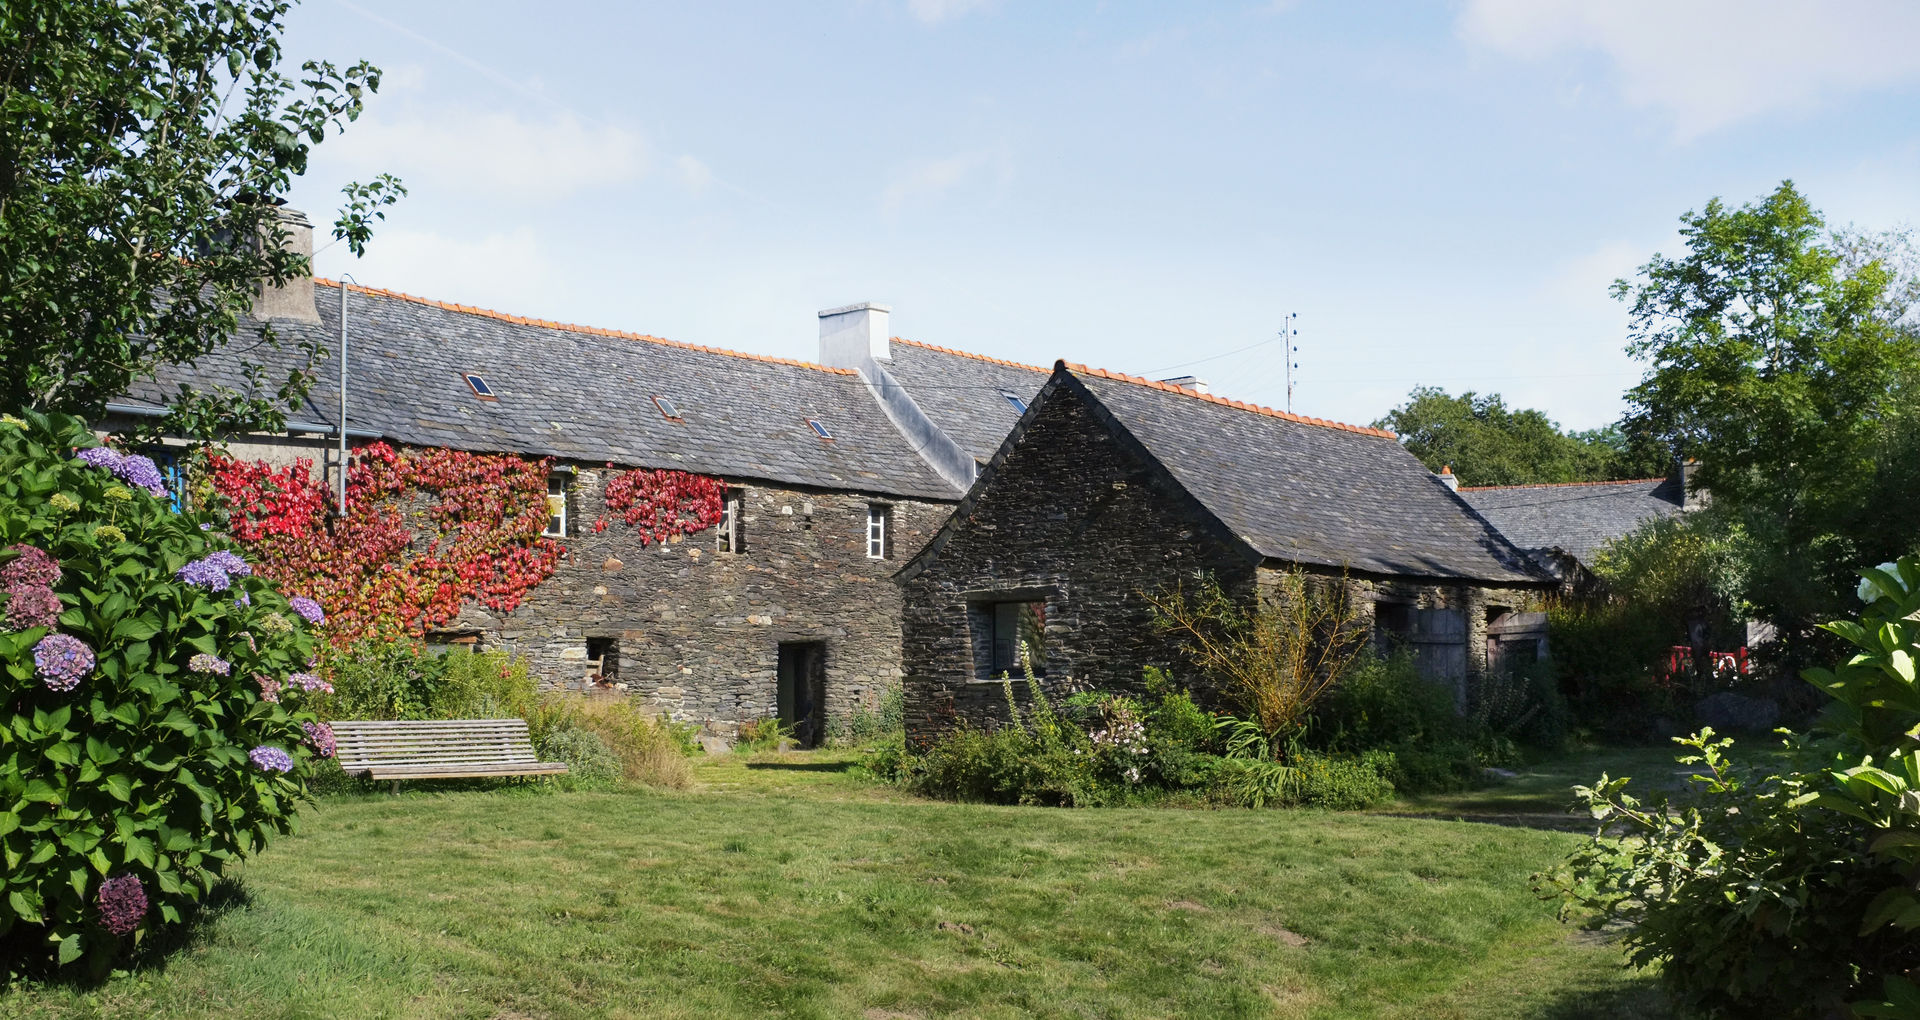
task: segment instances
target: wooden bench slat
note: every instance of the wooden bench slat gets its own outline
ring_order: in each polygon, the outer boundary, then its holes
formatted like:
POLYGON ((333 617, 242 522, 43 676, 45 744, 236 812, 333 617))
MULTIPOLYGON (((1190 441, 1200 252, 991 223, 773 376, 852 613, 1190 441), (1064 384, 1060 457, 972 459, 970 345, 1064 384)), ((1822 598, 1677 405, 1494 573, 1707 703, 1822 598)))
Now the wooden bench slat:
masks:
POLYGON ((379 780, 400 780, 405 779, 484 777, 565 774, 568 770, 564 763, 539 761, 532 747, 524 719, 487 720, 358 720, 332 723, 338 760, 345 771, 379 780))

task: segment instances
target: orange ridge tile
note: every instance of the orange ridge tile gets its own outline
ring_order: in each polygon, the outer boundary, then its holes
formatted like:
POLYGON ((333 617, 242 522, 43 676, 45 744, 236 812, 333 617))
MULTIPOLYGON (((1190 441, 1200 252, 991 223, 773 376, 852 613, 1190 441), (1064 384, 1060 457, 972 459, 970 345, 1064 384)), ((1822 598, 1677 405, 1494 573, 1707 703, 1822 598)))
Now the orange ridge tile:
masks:
POLYGON ((1295 414, 1241 401, 1198 392, 1157 380, 1099 369, 1063 361, 1064 368, 1072 372, 1148 387, 1250 412, 1294 422, 1389 439, 1398 439, 1397 434, 1387 430, 1338 422, 1295 414))
POLYGON ((1616 485, 1632 485, 1667 481, 1667 476, 1637 479, 1551 483, 1532 483, 1516 485, 1462 486, 1457 491, 1482 491, 1500 489, 1524 489, 1616 485))
POLYGON ((1044 374, 1051 374, 1051 370, 1047 368, 993 357, 912 340, 895 336, 890 341, 941 353, 968 358, 989 363, 1032 371, 1044 374))
MULTIPOLYGON (((834 368, 795 359, 763 355, 693 344, 650 335, 527 317, 473 306, 457 304, 384 289, 353 284, 347 285, 351 291, 400 300, 462 313, 482 316, 512 323, 568 332, 653 343, 680 349, 802 368, 837 375, 858 375, 854 369, 834 368)), ((339 288, 341 282, 330 279, 314 277, 315 285, 339 288)))

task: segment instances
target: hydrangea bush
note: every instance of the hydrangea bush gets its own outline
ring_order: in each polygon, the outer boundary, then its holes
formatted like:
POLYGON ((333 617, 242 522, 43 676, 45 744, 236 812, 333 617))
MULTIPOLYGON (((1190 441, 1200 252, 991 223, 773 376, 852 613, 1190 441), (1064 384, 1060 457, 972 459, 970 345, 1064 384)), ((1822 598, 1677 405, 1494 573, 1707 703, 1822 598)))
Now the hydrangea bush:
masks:
POLYGON ((160 925, 178 923, 213 885, 224 866, 291 829, 312 760, 332 750, 332 739, 302 703, 315 686, 303 680, 315 647, 308 615, 257 576, 199 516, 173 512, 152 461, 102 447, 80 421, 66 417, 29 415, 0 421, 0 741, 0 943, 16 960, 40 954, 63 966, 86 958, 98 968, 160 925))

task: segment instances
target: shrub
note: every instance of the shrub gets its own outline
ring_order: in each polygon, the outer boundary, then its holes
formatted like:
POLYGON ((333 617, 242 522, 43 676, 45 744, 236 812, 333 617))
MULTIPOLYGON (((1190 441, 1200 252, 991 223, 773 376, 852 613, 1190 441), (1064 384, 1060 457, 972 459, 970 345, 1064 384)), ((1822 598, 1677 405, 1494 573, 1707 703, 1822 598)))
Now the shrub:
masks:
POLYGON ((1695 795, 1676 806, 1663 797, 1647 805, 1625 792, 1626 779, 1604 776, 1593 786, 1576 789, 1601 827, 1561 872, 1536 876, 1536 888, 1563 898, 1563 910, 1591 910, 1593 925, 1624 921, 1630 958, 1640 966, 1655 964, 1678 1005, 1692 1012, 1727 1016, 1834 1015, 1850 1000, 1861 1015, 1914 1016, 1920 993, 1908 978, 1920 964, 1920 901, 1911 882, 1920 854, 1920 760, 1909 735, 1920 726, 1920 691, 1914 663, 1920 659, 1920 560, 1910 557, 1867 572, 1857 593, 1867 604, 1860 621, 1833 622, 1824 629, 1854 646, 1856 652, 1834 670, 1810 669, 1805 678, 1831 699, 1814 731, 1789 741, 1795 768, 1774 772, 1734 765, 1724 753, 1733 744, 1706 730, 1679 742, 1694 751, 1680 762, 1705 767, 1695 795))
POLYGON ((734 750, 740 753, 756 753, 780 750, 793 741, 796 727, 782 722, 777 717, 769 716, 744 722, 739 725, 734 750))
POLYGON ((328 719, 437 719, 529 717, 538 701, 538 690, 524 662, 502 651, 475 652, 460 648, 445 649, 404 642, 361 641, 344 652, 324 653, 322 667, 334 690, 317 701, 317 709, 328 719))
POLYGON ((0 422, 0 582, 6 592, 0 644, 0 701, 8 715, 0 739, 0 945, 15 962, 48 954, 61 966, 85 958, 98 968, 162 924, 178 923, 213 886, 224 867, 291 829, 315 755, 302 724, 316 721, 303 703, 321 684, 306 669, 315 644, 308 623, 316 607, 274 592, 198 515, 172 512, 153 462, 105 449, 76 418, 30 414, 0 422))
POLYGON ((1384 751, 1377 764, 1381 775, 1401 792, 1417 794, 1461 790, 1479 783, 1484 756, 1479 749, 1488 742, 1483 728, 1457 711, 1452 688, 1420 676, 1411 654, 1404 650, 1385 658, 1370 654, 1360 657, 1317 711, 1303 741, 1312 748, 1338 755, 1355 756, 1384 751))
POLYGON ((1105 801, 1108 793, 1096 775, 1092 741, 1070 720, 1055 712, 1036 679, 1027 677, 1033 707, 1025 720, 1017 707, 1010 680, 1004 686, 1011 721, 990 731, 961 727, 941 739, 903 767, 903 783, 925 795, 955 800, 1054 806, 1085 806, 1105 801))
POLYGON ((692 770, 689 758, 693 728, 648 715, 630 698, 592 698, 569 694, 552 694, 542 702, 548 720, 543 724, 547 730, 576 729, 594 734, 621 763, 620 775, 627 781, 660 788, 683 789, 691 785, 692 770))
POLYGON ((586 729, 565 725, 545 733, 535 745, 537 752, 543 760, 563 762, 568 766, 568 773, 554 778, 564 789, 597 790, 612 789, 623 775, 623 762, 596 734, 586 729))
POLYGON ((1388 777, 1394 770, 1393 754, 1375 751, 1358 758, 1330 756, 1307 752, 1296 755, 1291 762, 1295 775, 1294 786, 1286 799, 1287 803, 1341 810, 1364 809, 1392 799, 1395 789, 1388 777))
POLYGON ((477 652, 455 648, 438 655, 443 673, 437 690, 433 691, 429 703, 433 718, 524 718, 538 699, 538 691, 525 662, 500 651, 477 652))
POLYGON ((871 708, 865 703, 856 704, 846 724, 842 739, 850 743, 861 744, 904 732, 904 692, 901 683, 886 683, 877 691, 871 708))

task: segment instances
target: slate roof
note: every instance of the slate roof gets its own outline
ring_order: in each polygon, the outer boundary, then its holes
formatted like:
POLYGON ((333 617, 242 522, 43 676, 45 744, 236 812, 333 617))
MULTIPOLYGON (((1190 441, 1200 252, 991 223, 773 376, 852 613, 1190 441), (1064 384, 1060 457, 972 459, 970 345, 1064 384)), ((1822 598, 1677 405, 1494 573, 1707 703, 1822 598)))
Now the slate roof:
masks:
POLYGON ((1627 481, 1495 487, 1463 487, 1458 494, 1517 546, 1549 563, 1553 557, 1538 554, 1565 553, 1586 564, 1605 544, 1633 530, 1649 519, 1679 515, 1685 494, 1679 477, 1627 481))
POLYGON ((1388 432, 1297 416, 1151 381, 1063 364, 1056 373, 1078 383, 1201 504, 1260 555, 1275 560, 1399 577, 1464 579, 1509 584, 1538 584, 1547 580, 1521 553, 1442 484, 1388 432))
POLYGON ((890 343, 891 361, 880 363, 938 428, 980 462, 992 457, 1019 419, 1021 413, 1004 396, 1009 393, 1030 405, 1050 375, 1052 370, 895 338, 890 343))
MULTIPOLYGON (((795 361, 732 353, 640 335, 534 320, 356 286, 350 288, 349 428, 370 430, 399 443, 480 451, 510 452, 633 467, 676 468, 731 478, 948 501, 961 495, 927 466, 879 408, 856 373, 795 361), (482 375, 499 399, 479 400, 462 377, 465 371, 482 375), (670 397, 684 421, 667 420, 651 399, 656 393, 670 397), (834 439, 823 441, 808 427, 808 417, 825 423, 834 439)), ((157 407, 171 399, 182 381, 197 390, 217 383, 245 389, 239 366, 249 344, 243 340, 190 366, 168 367, 127 394, 133 403, 157 407)), ((336 352, 338 336, 338 283, 316 280, 320 324, 274 320, 287 348, 307 339, 336 352)), ((288 418, 332 425, 338 412, 338 364, 329 358, 315 367, 317 377, 306 404, 288 418)), ((290 351, 253 350, 251 360, 285 367, 295 363, 290 351)))

